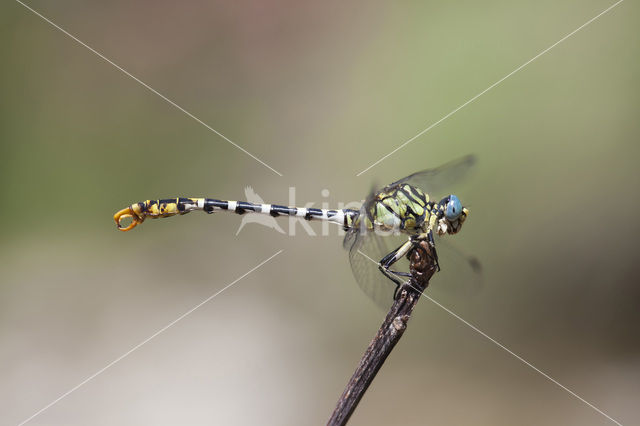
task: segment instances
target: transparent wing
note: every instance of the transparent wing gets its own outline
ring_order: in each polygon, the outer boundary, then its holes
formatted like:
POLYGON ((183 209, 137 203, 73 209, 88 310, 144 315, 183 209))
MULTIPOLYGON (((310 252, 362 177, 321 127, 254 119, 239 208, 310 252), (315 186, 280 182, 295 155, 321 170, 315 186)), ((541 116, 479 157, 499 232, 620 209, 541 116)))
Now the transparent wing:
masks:
MULTIPOLYGON (((351 237, 347 234, 344 245, 349 251, 349 259, 353 274, 360 288, 377 306, 387 311, 393 302, 393 296, 395 289, 395 284, 381 273, 378 268, 378 262, 387 254, 406 240, 407 236, 382 236, 372 231, 354 231, 351 237)), ((399 269, 401 261, 394 265, 395 270, 408 271, 408 265, 403 269, 399 269)))
POLYGON ((476 257, 467 254, 462 250, 457 247, 449 240, 445 237, 437 238, 435 242, 441 270, 432 277, 427 292, 435 297, 439 295, 448 296, 454 295, 459 298, 464 299, 473 298, 483 290, 483 284, 482 267, 480 262, 476 257))
MULTIPOLYGON (((406 241, 407 235, 385 235, 361 227, 348 230, 342 245, 349 252, 349 258, 353 274, 360 288, 381 308, 387 310, 392 303, 395 284, 381 273, 378 268, 378 262, 386 255, 406 241)), ((458 293, 466 297, 480 292, 482 280, 479 262, 474 258, 465 254, 460 250, 454 248, 443 239, 438 238, 436 244, 441 270, 433 276, 428 291, 433 288, 434 295, 441 292, 447 294, 458 293)), ((463 179, 473 167, 476 161, 475 156, 468 155, 436 168, 417 172, 387 186, 388 187, 403 183, 407 183, 433 193, 441 193, 452 184, 463 179)), ((359 215, 365 215, 376 194, 375 187, 366 198, 359 215)), ((393 265, 392 269, 396 271, 409 272, 409 260, 401 259, 393 265)))
MULTIPOLYGON (((353 274, 360 288, 378 307, 387 311, 393 301, 395 284, 381 273, 378 268, 379 260, 406 241, 407 236, 403 234, 396 236, 384 236, 371 231, 357 231, 351 230, 345 238, 344 247, 349 250, 349 258, 353 274)), ((464 253, 443 238, 436 238, 436 246, 441 270, 434 275, 430 282, 426 292, 436 298, 454 296, 458 298, 466 299, 475 297, 483 288, 482 280, 481 265, 478 259, 464 253)), ((409 262, 405 257, 394 264, 392 269, 396 271, 409 272, 409 262)))
POLYGON ((389 185, 390 186, 402 183, 406 183, 419 188, 432 195, 440 194, 441 196, 452 185, 464 179, 473 168, 477 158, 473 155, 468 155, 452 161, 436 168, 429 169, 414 173, 389 185))

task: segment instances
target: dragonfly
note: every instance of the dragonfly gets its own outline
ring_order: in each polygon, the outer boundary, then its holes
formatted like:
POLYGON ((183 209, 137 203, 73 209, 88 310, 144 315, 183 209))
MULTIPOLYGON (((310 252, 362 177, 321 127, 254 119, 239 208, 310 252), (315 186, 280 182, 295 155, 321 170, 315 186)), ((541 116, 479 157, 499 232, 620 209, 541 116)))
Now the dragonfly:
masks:
MULTIPOLYGON (((129 231, 142 223, 148 218, 154 219, 186 214, 193 211, 203 211, 209 214, 222 211, 233 212, 239 215, 253 213, 269 215, 273 217, 292 216, 311 221, 326 221, 340 225, 346 232, 343 245, 348 251, 351 268, 356 280, 365 293, 381 307, 386 307, 390 300, 387 295, 390 288, 395 298, 404 278, 410 277, 409 272, 391 269, 401 260, 409 257, 413 248, 425 241, 429 243, 436 267, 440 272, 440 264, 434 234, 438 237, 438 246, 442 243, 442 237, 459 233, 470 212, 455 194, 448 194, 438 200, 432 199, 429 194, 440 192, 466 175, 476 162, 475 156, 468 155, 441 166, 414 173, 381 188, 372 190, 359 209, 327 209, 305 208, 271 204, 201 198, 178 197, 166 199, 148 200, 132 204, 114 214, 114 219, 120 231, 129 231), (394 250, 388 250, 390 237, 403 240, 394 250)), ((476 273, 480 265, 474 257, 467 257, 465 261, 476 273)))

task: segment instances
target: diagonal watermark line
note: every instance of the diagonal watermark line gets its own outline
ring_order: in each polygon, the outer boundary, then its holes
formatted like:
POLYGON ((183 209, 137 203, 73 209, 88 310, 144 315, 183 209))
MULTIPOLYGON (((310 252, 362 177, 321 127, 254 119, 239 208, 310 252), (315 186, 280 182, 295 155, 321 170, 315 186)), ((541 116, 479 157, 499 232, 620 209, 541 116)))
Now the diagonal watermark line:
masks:
POLYGON ((620 0, 615 3, 571 32, 524 63, 511 72, 500 79, 473 97, 450 112, 411 138, 406 141, 396 148, 360 172, 355 175, 359 177, 370 169, 378 164, 430 130, 492 89, 534 61, 546 53, 590 24, 594 21, 614 8, 625 0, 620 0))
POLYGON ((126 352, 75 386, 64 393, 54 400, 17 425, 21 426, 27 423, 60 401, 102 373, 150 341, 205 304, 210 301, 245 277, 253 272, 283 252, 282 249, 253 268, 195 306, 141 342, 136 345, 126 352))
POLYGON ((475 326, 458 315, 429 296, 421 292, 422 297, 423 296, 442 309, 496 345, 543 376, 544 377, 558 386, 602 415, 613 422, 620 426, 622 426, 622 424, 611 417, 591 403, 586 400, 541 370, 536 367, 525 359, 512 351, 508 348, 475 326))
POLYGON ((126 70, 105 56, 70 33, 20 0, 15 1, 20 4, 45 21, 99 57, 113 66, 126 75, 188 116, 229 143, 272 171, 278 175, 283 176, 281 173, 261 160, 257 157, 200 119, 167 97, 126 70))
MULTIPOLYGON (((412 288, 421 295, 478 333, 532 369, 576 398, 619 426, 623 426, 621 423, 611 417, 591 403, 586 400, 532 364, 481 330, 429 296, 418 289, 408 284, 412 288)), ((360 254, 376 264, 379 263, 358 249, 360 254)), ((399 279, 404 280, 404 278, 396 275, 399 279)))

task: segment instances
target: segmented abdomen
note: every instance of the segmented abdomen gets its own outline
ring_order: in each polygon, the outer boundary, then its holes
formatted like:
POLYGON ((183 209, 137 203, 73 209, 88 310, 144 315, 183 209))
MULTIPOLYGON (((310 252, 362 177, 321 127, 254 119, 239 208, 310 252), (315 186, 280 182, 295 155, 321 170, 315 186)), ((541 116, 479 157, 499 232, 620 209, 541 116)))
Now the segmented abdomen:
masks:
POLYGON ((274 217, 283 215, 300 217, 306 220, 324 220, 342 225, 348 229, 358 212, 350 209, 335 210, 308 208, 290 207, 278 205, 252 203, 243 201, 230 201, 205 198, 179 198, 148 200, 133 204, 126 208, 121 210, 114 215, 114 219, 120 230, 127 231, 144 221, 146 217, 155 218, 161 218, 185 214, 194 210, 202 210, 208 213, 212 213, 216 211, 229 211, 237 214, 252 213, 268 214, 274 217), (125 227, 122 223, 126 218, 132 218, 132 223, 125 227))
POLYGON ((130 208, 140 219, 147 217, 155 218, 162 217, 168 217, 180 214, 185 214, 191 211, 199 209, 204 205, 204 199, 200 198, 170 198, 172 199, 149 200, 131 205, 130 208))

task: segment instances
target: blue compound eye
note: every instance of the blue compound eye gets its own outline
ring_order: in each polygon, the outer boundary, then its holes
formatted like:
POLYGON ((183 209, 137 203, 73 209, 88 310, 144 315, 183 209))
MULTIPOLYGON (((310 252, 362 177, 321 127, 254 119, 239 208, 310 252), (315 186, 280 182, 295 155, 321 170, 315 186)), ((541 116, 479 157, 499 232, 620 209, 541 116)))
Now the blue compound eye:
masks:
POLYGON ((445 216, 448 220, 453 221, 459 218, 462 211, 462 206, 457 196, 451 195, 448 202, 447 201, 445 212, 445 216))

